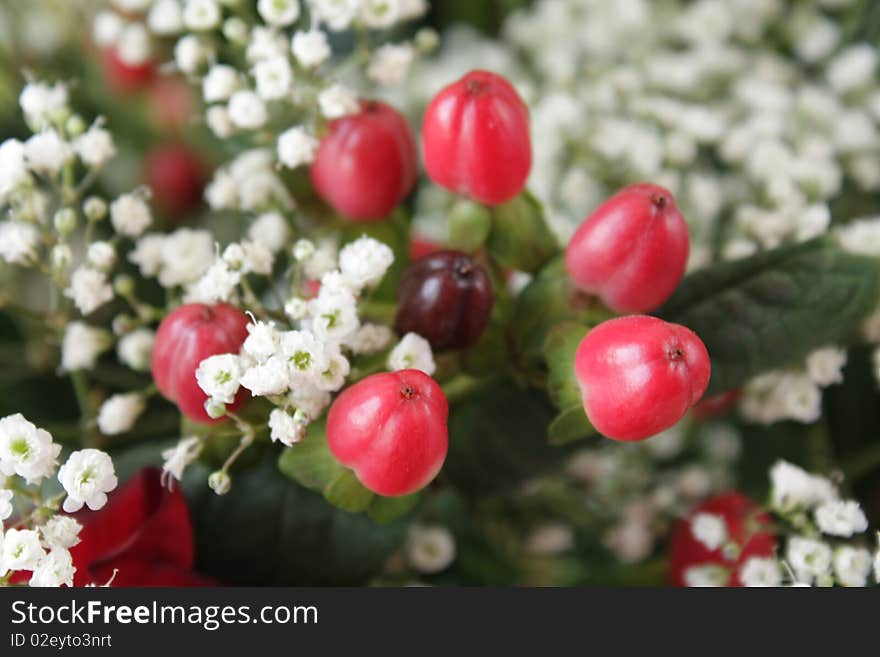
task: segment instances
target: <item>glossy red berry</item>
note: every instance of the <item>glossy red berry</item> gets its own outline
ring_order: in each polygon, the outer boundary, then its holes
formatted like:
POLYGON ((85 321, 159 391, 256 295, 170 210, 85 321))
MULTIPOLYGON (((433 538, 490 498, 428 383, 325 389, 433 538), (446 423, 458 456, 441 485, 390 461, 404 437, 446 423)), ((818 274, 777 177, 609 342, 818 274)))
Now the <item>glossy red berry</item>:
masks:
POLYGON ((692 408, 692 412, 695 417, 701 420, 709 420, 723 415, 735 407, 741 396, 741 390, 737 389, 712 396, 703 399, 692 408))
POLYGON ((634 315, 608 320, 590 330, 580 343, 575 355, 574 370, 582 393, 585 412, 595 428, 606 437, 622 441, 635 441, 645 439, 674 425, 703 395, 710 377, 710 361, 705 346, 696 334, 686 327, 666 322, 654 317, 634 315))
POLYGON ((426 170, 435 183, 457 194, 464 195, 490 206, 502 204, 523 192, 529 173, 532 160, 528 109, 511 84, 501 76, 487 71, 472 71, 437 94, 427 108, 422 127, 422 140, 426 170))
POLYGON ((415 183, 417 175, 417 155, 414 141, 407 121, 396 109, 380 101, 362 101, 360 112, 332 121, 329 132, 321 141, 311 168, 311 177, 316 192, 340 214, 354 221, 376 221, 387 217, 407 195, 415 183))
MULTIPOLYGON (((228 304, 207 305, 199 304, 187 304, 178 308, 165 317, 159 326, 152 354, 152 373, 155 384, 163 396, 176 404, 182 413, 192 420, 204 423, 214 422, 207 414, 204 408, 207 396, 198 385, 195 373, 201 361, 213 355, 229 353, 238 353, 248 334, 247 327, 250 321, 247 316, 235 307, 228 304)), ((237 408, 244 399, 246 392, 243 388, 232 404, 226 406, 230 410, 237 408)))
POLYGON ((609 308, 622 313, 644 313, 654 310, 670 297, 685 272, 689 249, 688 229, 670 191, 653 184, 637 184, 623 188, 597 208, 581 225, 570 240, 566 250, 566 267, 573 282, 584 291, 598 295, 609 308))
POLYGON ((718 566, 721 574, 727 573, 726 586, 742 586, 739 570, 751 557, 772 557, 776 549, 776 540, 771 531, 769 515, 761 510, 752 500, 737 491, 716 496, 697 507, 684 519, 678 522, 672 534, 669 551, 669 575, 671 583, 676 586, 688 586, 686 574, 688 569, 703 566, 718 566), (699 512, 719 516, 724 520, 729 548, 722 545, 712 550, 694 535, 692 520, 699 512))
POLYGON ((399 303, 395 327, 400 336, 410 332, 418 333, 428 341, 434 349, 469 347, 478 340, 488 324, 493 304, 493 298, 491 282, 484 268, 466 254, 456 251, 440 251, 419 259, 406 270, 400 282, 398 296, 399 303))
POLYGON ((206 167, 201 158, 188 146, 176 143, 169 143, 154 147, 146 156, 144 163, 143 178, 152 191, 152 201, 161 212, 172 217, 179 217, 187 214, 198 208, 201 203, 206 176, 206 167))
POLYGON ((101 58, 105 80, 113 92, 120 96, 145 89, 151 85, 157 75, 156 63, 150 60, 143 63, 134 65, 124 62, 119 56, 115 48, 108 48, 102 52, 101 58))
POLYGON ((327 440, 331 452, 344 465, 352 469, 365 487, 382 496, 402 496, 418 491, 432 481, 442 467, 448 448, 447 418, 448 406, 444 393, 434 380, 419 370, 402 370, 369 376, 344 390, 333 403, 327 418, 327 440))

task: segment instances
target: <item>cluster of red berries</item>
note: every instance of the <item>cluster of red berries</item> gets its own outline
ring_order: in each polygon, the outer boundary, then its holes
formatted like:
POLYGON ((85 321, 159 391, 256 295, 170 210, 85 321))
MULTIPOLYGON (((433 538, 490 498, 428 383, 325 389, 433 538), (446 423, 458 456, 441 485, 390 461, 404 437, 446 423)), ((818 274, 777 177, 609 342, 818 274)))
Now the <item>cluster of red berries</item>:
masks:
MULTIPOLYGON (((642 314, 633 314, 603 323, 586 334, 572 364, 583 395, 584 409, 596 429, 615 440, 642 440, 676 423, 702 397, 710 377, 709 357, 700 339, 688 329, 642 314)), ((345 390, 332 405, 327 426, 328 446, 341 463, 352 468, 366 488, 383 495, 405 495, 426 486, 436 476, 447 454, 447 402, 435 380, 415 370, 372 375, 345 390)), ((572 282, 619 313, 648 313, 664 303, 683 277, 688 253, 687 227, 670 192, 655 185, 639 184, 620 190, 582 223, 566 248, 566 264, 572 282)), ((516 197, 523 191, 531 167, 528 109, 508 81, 493 73, 474 71, 444 89, 431 101, 421 126, 425 168, 435 183, 491 207, 516 197)), ((362 101, 359 112, 336 120, 322 139, 311 172, 315 191, 338 213, 353 221, 379 221, 390 214, 416 184, 418 157, 415 142, 404 117, 385 102, 362 101)), ((401 279, 396 329, 401 334, 416 331, 436 349, 471 347, 487 327, 493 304, 492 284, 478 257, 448 250, 428 253, 416 261, 401 279)), ((184 306, 165 318, 158 335, 152 366, 158 389, 193 420, 207 421, 204 396, 193 375, 202 358, 239 349, 246 336, 247 317, 230 306, 184 306)))

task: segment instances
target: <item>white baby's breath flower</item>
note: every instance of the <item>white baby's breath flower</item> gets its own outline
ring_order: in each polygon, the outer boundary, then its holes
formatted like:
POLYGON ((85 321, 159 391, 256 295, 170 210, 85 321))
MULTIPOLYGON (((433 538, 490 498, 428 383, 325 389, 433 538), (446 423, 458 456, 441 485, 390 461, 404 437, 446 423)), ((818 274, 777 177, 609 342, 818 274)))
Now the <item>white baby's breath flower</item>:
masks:
POLYGON ((829 572, 832 561, 832 550, 826 543, 807 537, 796 536, 789 539, 787 550, 787 561, 795 573, 799 581, 809 583, 815 578, 822 577, 829 572))
POLYGON ((226 100, 240 87, 241 83, 240 75, 234 67, 224 64, 214 64, 202 80, 202 87, 203 97, 206 103, 212 103, 226 100))
POLYGON ((61 365, 63 370, 68 372, 93 369, 98 357, 112 345, 111 337, 107 331, 93 327, 79 321, 73 321, 67 325, 62 343, 62 354, 61 365))
POLYGON ((92 25, 92 39, 97 46, 102 47, 108 47, 114 45, 119 38, 125 25, 125 21, 118 13, 108 10, 102 10, 95 14, 92 25))
POLYGON ((290 385, 290 373, 287 361, 278 356, 272 356, 263 363, 248 368, 242 375, 240 380, 241 386, 247 389, 255 396, 271 396, 285 393, 290 385))
POLYGON ((318 418, 326 407, 330 405, 331 397, 329 392, 321 390, 313 386, 305 385, 300 385, 292 389, 288 395, 288 400, 292 406, 303 412, 310 420, 314 420, 318 418))
POLYGON ((318 99, 320 109, 323 116, 328 119, 337 119, 349 114, 356 113, 359 109, 359 104, 357 96, 348 88, 340 84, 335 84, 320 92, 318 99))
POLYGON ((139 237, 152 221, 151 212, 145 200, 138 193, 130 193, 119 196, 110 206, 110 216, 112 224, 117 233, 130 237, 139 237))
POLYGON ((107 503, 107 493, 115 489, 118 483, 112 460, 106 453, 99 450, 89 448, 73 452, 59 470, 58 479, 67 494, 63 507, 66 512, 71 513, 79 510, 85 504, 91 510, 100 510, 107 503))
POLYGON ((234 354, 222 354, 212 356, 201 361, 195 373, 196 379, 200 388, 211 398, 217 402, 224 404, 232 404, 239 389, 242 372, 239 357, 234 354))
POLYGON ((369 354, 378 352, 384 349, 390 344, 393 337, 393 332, 390 327, 381 324, 369 323, 365 323, 356 331, 348 341, 347 345, 354 354, 369 354))
POLYGON ((687 567, 683 574, 685 584, 689 587, 721 587, 726 586, 730 578, 730 574, 728 570, 720 565, 712 564, 687 567))
POLYGON ((809 509, 819 504, 837 499, 837 490, 830 481, 823 477, 811 474, 796 466, 783 460, 778 460, 770 470, 771 486, 771 503, 774 509, 786 512, 796 509, 809 509))
POLYGON ((14 491, 7 489, 0 489, 0 526, 2 526, 2 522, 11 516, 13 512, 13 507, 12 503, 14 496, 14 491))
POLYGON ((347 358, 341 354, 338 344, 331 344, 325 351, 327 365, 314 380, 316 387, 329 392, 334 392, 339 390, 343 387, 346 378, 350 372, 350 364, 347 358))
POLYGON ((76 545, 80 542, 79 534, 83 526, 73 517, 58 514, 50 518, 39 530, 44 543, 51 548, 57 548, 68 549, 76 545))
POLYGON ((877 65, 877 53, 874 46, 867 44, 858 44, 849 47, 838 54, 829 64, 827 70, 827 78, 832 87, 839 93, 846 93, 870 83, 874 80, 874 75, 877 65))
POLYGON ((146 328, 139 328, 123 336, 119 341, 117 347, 117 355, 122 363, 137 371, 147 371, 150 367, 151 355, 156 336, 155 332, 146 328))
POLYGON ((203 444, 202 440, 198 437, 184 437, 174 447, 164 450, 161 454, 163 461, 163 479, 168 480, 169 477, 173 478, 178 481, 182 480, 185 469, 196 460, 201 452, 203 444))
POLYGON ((358 239, 346 245, 339 254, 339 267, 345 281, 353 288, 358 290, 373 287, 381 281, 394 259, 393 251, 386 245, 372 238, 363 236, 358 239))
POLYGON ((243 253, 243 273, 253 273, 258 275, 267 276, 272 273, 274 262, 274 254, 269 248, 260 242, 242 241, 241 245, 243 253))
POLYGON ((174 50, 174 58, 177 68, 185 74, 192 75, 196 73, 209 62, 213 55, 210 47, 206 44, 197 36, 193 34, 188 34, 179 39, 176 44, 174 50))
POLYGON ((101 167, 117 154, 111 133, 97 125, 93 125, 84 133, 75 139, 73 143, 73 149, 82 161, 90 167, 101 167))
POLYGON ((30 181, 30 176, 25 158, 25 151, 24 144, 16 139, 7 139, 0 144, 0 203, 12 191, 30 181))
POLYGON ((453 535, 448 528, 437 525, 429 526, 415 525, 411 527, 405 549, 408 561, 419 572, 430 574, 437 573, 449 567, 456 558, 456 543, 453 535))
POLYGON ((259 0, 257 7, 258 12, 263 20, 268 24, 279 27, 285 27, 291 25, 299 18, 300 12, 300 7, 299 0, 259 0))
POLYGON ((856 533, 860 533, 866 531, 868 527, 868 521, 858 502, 851 500, 835 500, 825 502, 816 508, 814 515, 817 526, 823 533, 836 536, 849 537, 856 533))
POLYGON ((400 0, 362 0, 360 16, 366 26, 375 29, 386 29, 394 25, 398 20, 400 16, 400 0))
POLYGON ((53 116, 57 116, 67 109, 69 99, 67 86, 59 82, 52 85, 41 82, 31 82, 22 89, 19 98, 19 104, 28 122, 38 130, 47 127, 53 116))
POLYGON ((436 367, 430 345, 427 340, 415 333, 410 332, 405 335, 389 354, 387 366, 390 370, 394 371, 406 369, 418 369, 430 376, 434 373, 436 367))
POLYGON ((862 587, 866 586, 872 565, 872 557, 870 552, 866 549, 849 546, 841 546, 834 551, 833 566, 835 577, 840 584, 847 587, 862 587))
POLYGON ((99 429, 103 435, 116 435, 128 432, 143 412, 146 406, 146 399, 139 393, 126 393, 113 395, 104 402, 100 408, 97 419, 99 429))
POLYGON ((46 553, 40 544, 38 532, 34 530, 9 528, 2 536, 2 554, 0 554, 0 577, 9 571, 28 570, 33 571, 46 553))
POLYGON ((268 59, 286 54, 288 47, 288 43, 284 34, 277 30, 271 27, 255 26, 251 32, 249 41, 246 50, 246 57, 248 61, 253 63, 264 59, 268 59))
POLYGON ((270 412, 269 419, 270 437, 273 442, 279 442, 289 447, 301 441, 305 435, 306 424, 302 422, 298 422, 294 417, 284 410, 276 408, 270 412))
POLYGON ((295 126, 286 130, 279 135, 277 143, 277 149, 278 159, 281 164, 291 169, 296 168, 304 164, 309 164, 314 161, 319 143, 317 139, 305 131, 302 127, 295 126))
POLYGON ((262 127, 268 121, 268 111, 262 98, 254 92, 249 90, 240 90, 233 93, 229 101, 228 108, 229 116, 234 125, 242 129, 256 129, 262 127))
POLYGON ((328 28, 334 31, 342 31, 348 28, 356 16, 360 7, 361 0, 310 0, 315 19, 327 25, 328 28))
POLYGON ((121 62, 131 66, 137 66, 146 63, 152 55, 152 43, 150 35, 145 26, 139 22, 133 22, 125 25, 116 43, 116 52, 121 62))
POLYGON ((248 335, 242 346, 244 353, 252 358, 259 363, 264 362, 277 352, 279 347, 279 334, 275 327, 274 322, 268 322, 258 321, 247 325, 248 335))
POLYGON ((268 101, 281 99, 289 94, 293 81, 293 72, 287 57, 287 55, 261 60, 254 65, 253 74, 256 81, 256 90, 261 99, 268 101))
POLYGON ((156 0, 149 12, 147 18, 147 24, 150 30, 154 33, 161 36, 169 36, 179 33, 183 28, 183 12, 179 0, 156 0))
POLYGON ((37 251, 39 246, 40 234, 37 228, 33 225, 20 222, 7 220, 8 221, 0 221, 0 258, 8 263, 26 266, 33 264, 37 258, 37 251))
POLYGON ((841 382, 843 378, 842 370, 847 360, 846 350, 838 347, 828 346, 811 352, 807 358, 807 370, 810 377, 816 385, 825 386, 841 382))
POLYGON ((104 241, 96 241, 89 245, 87 252, 87 261, 94 268, 105 271, 112 269, 116 261, 116 253, 112 244, 104 241))
POLYGON ((702 512, 697 514, 690 520, 690 527, 692 535, 709 550, 713 551, 718 549, 728 540, 727 526, 724 518, 718 515, 709 513, 702 512))
POLYGON ((57 465, 57 460, 61 447, 53 443, 51 435, 46 431, 37 427, 18 413, 0 419, 0 473, 9 476, 16 474, 23 478, 29 483, 36 483, 53 473, 57 465))
POLYGON ((300 65, 306 68, 312 68, 318 66, 327 60, 331 55, 331 49, 325 34, 319 30, 310 30, 308 31, 299 31, 295 33, 292 39, 291 49, 294 56, 300 65))
POLYGON ((406 78, 414 58, 414 52, 410 44, 385 44, 377 49, 367 69, 367 74, 370 79, 382 85, 389 86, 398 84, 406 78))
POLYGON ((79 310, 84 316, 93 312, 113 298, 113 290, 108 281, 105 273, 91 267, 81 266, 74 271, 70 280, 70 285, 64 292, 65 296, 72 299, 79 310))
POLYGON ((750 557, 741 567, 739 573, 739 577, 744 586, 749 587, 777 587, 781 585, 782 581, 782 570, 778 561, 772 558, 756 557, 750 557))
POLYGON ((241 273, 230 269, 222 259, 218 259, 197 281, 188 288, 185 298, 187 303, 209 303, 228 302, 233 299, 237 287, 241 280, 241 273))
POLYGON ((38 561, 29 581, 29 587, 48 587, 73 586, 73 579, 76 569, 73 564, 72 556, 67 549, 56 547, 38 561))
POLYGON ((281 213, 274 211, 260 214, 248 229, 248 236, 251 241, 263 244, 274 253, 283 249, 290 239, 291 235, 290 225, 281 213))
POLYGON ((202 31, 214 29, 219 26, 222 15, 220 7, 215 0, 185 0, 183 12, 183 22, 186 28, 196 31, 202 31))
POLYGON ((542 524, 537 527, 528 535, 525 545, 525 550, 531 554, 542 556, 554 556, 566 552, 574 547, 574 532, 570 526, 556 522, 542 524))
POLYGON ((322 284, 318 297, 309 302, 309 313, 312 319, 311 324, 311 329, 320 341, 341 343, 347 340, 357 329, 359 325, 356 300, 350 292, 343 290, 333 290, 322 284))
POLYGON ((63 140, 56 130, 49 129, 32 136, 24 144, 24 155, 29 168, 33 171, 46 175, 56 175, 73 156, 74 152, 70 144, 63 140))
MULTIPOLYGON (((224 105, 212 105, 206 109, 205 120, 208 127, 214 135, 222 139, 230 136, 234 133, 236 129, 229 115, 228 108, 224 105)), ((211 202, 208 192, 206 191, 206 197, 211 207, 216 209, 217 206, 211 202)))
POLYGON ((325 345, 312 332, 303 330, 299 331, 287 331, 279 335, 279 353, 288 364, 291 379, 295 387, 297 382, 313 385, 321 374, 329 365, 328 354, 325 353, 325 345))

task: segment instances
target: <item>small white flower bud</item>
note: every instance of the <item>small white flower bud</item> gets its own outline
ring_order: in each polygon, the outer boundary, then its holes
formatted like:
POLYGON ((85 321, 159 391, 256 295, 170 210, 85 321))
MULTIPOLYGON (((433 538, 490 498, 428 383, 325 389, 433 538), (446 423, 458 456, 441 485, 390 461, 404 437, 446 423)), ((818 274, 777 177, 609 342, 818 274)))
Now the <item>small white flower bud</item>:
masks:
POLYGON ((83 204, 83 213, 89 221, 99 221, 106 218, 108 205, 105 200, 96 196, 86 198, 83 204))
POLYGON ((65 124, 65 131, 69 138, 74 138, 84 133, 87 128, 87 125, 81 116, 75 114, 68 118, 65 124))
POLYGON ((71 234, 76 228, 77 221, 75 211, 70 208, 62 208, 55 213, 53 220, 54 227, 63 238, 71 234))
POLYGON ((135 286, 135 280, 130 275, 118 275, 113 281, 113 286, 116 293, 123 297, 131 296, 134 292, 135 286))
POLYGON ((212 419, 218 419, 225 416, 227 412, 226 405, 211 398, 208 398, 205 402, 204 407, 207 415, 212 419))
POLYGON ((231 488, 231 479, 227 472, 219 470, 209 474, 208 483, 209 487, 218 495, 225 495, 231 488))
POLYGON ((224 22, 222 30, 225 38, 232 43, 239 45, 243 45, 248 42, 249 34, 247 25, 244 20, 238 17, 231 17, 224 22))
POLYGON ((292 254, 295 260, 302 262, 309 259, 315 252, 316 248, 313 242, 307 239, 300 239, 293 245, 292 254))

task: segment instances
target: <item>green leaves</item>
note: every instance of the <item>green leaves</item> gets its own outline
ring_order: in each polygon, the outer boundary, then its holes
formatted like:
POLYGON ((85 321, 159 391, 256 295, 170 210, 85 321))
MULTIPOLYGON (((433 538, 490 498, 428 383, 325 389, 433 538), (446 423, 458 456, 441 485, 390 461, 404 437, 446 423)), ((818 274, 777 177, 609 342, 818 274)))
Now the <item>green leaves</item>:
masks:
POLYGON ((340 464, 330 452, 326 439, 324 422, 314 422, 309 427, 307 436, 299 443, 285 450, 279 458, 278 466, 282 473, 305 487, 322 494, 328 503, 345 511, 354 513, 366 511, 376 522, 388 522, 408 512, 418 500, 418 494, 400 498, 384 498, 373 493, 363 486, 352 471, 340 464))
POLYGON ((224 496, 216 496, 205 484, 208 470, 199 464, 188 469, 185 485, 196 535, 197 570, 231 585, 361 585, 378 574, 390 554, 401 545, 407 525, 403 520, 380 525, 364 515, 348 513, 329 505, 322 497, 281 475, 273 461, 266 461, 260 466, 234 474, 231 492, 224 496))
POLYGON ((825 344, 846 340, 877 304, 880 293, 880 263, 873 259, 843 252, 829 236, 804 243, 781 248, 738 261, 718 265, 686 277, 672 297, 657 313, 663 319, 685 325, 695 331, 705 343, 711 357, 712 374, 706 396, 737 388, 760 372, 799 362, 812 350, 825 344))
POLYGON ((454 249, 472 253, 481 247, 485 242, 491 230, 491 216, 488 209, 484 206, 468 199, 460 199, 454 206, 449 216, 449 246, 454 249))
POLYGON ((545 222, 543 209, 538 201, 527 191, 512 200, 492 209, 492 226, 487 243, 488 250, 503 266, 534 273, 559 251, 559 243, 545 222))
POLYGON ((584 412, 580 389, 575 376, 574 367, 575 352, 589 328, 581 324, 570 322, 562 322, 550 330, 544 345, 544 356, 548 368, 547 389, 553 402, 562 412, 549 424, 548 431, 551 444, 558 445, 566 444, 593 435, 595 431, 584 412))

